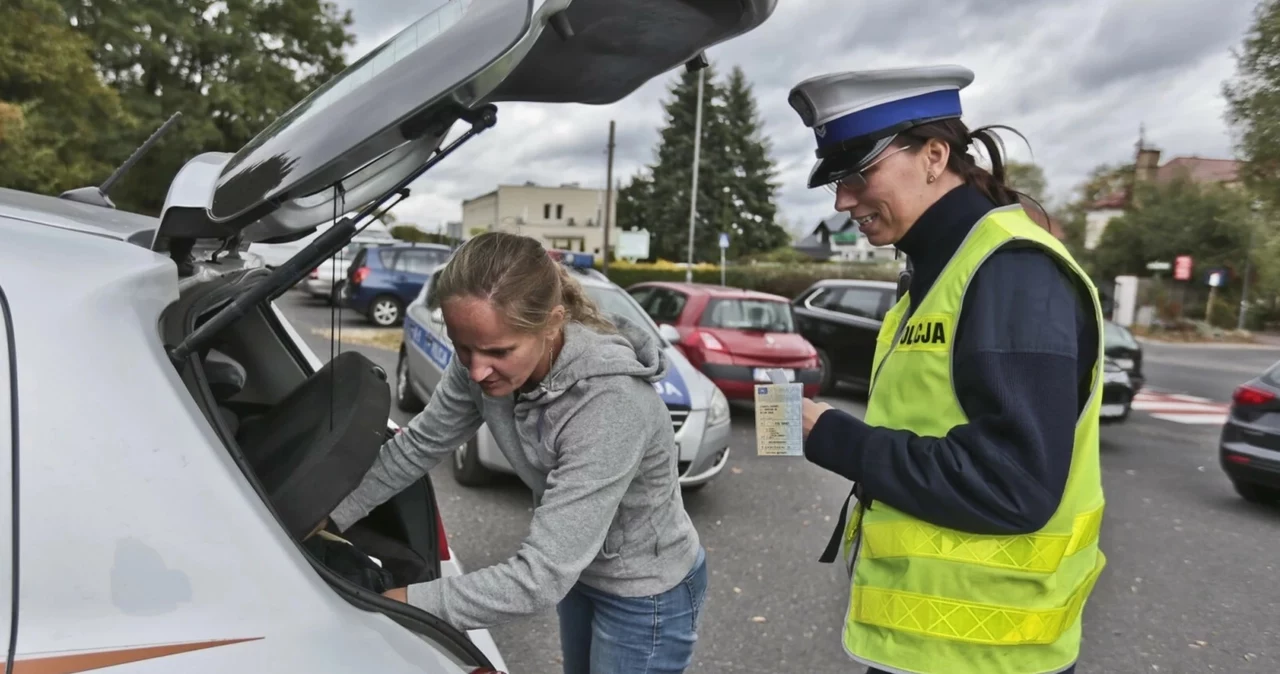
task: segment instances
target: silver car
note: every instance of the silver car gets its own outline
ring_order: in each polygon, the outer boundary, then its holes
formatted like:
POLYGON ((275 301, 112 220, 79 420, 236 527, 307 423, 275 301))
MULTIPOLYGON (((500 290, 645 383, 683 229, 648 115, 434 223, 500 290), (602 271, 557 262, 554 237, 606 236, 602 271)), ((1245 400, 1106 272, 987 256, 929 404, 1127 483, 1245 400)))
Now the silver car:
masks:
MULTIPOLYGON (((591 254, 549 251, 564 263, 589 296, 603 312, 620 315, 652 330, 655 337, 665 344, 663 351, 670 364, 666 378, 653 385, 670 410, 677 445, 680 486, 690 491, 704 487, 724 469, 730 454, 730 409, 725 396, 711 380, 695 368, 671 342, 679 336, 671 326, 658 327, 631 296, 594 268, 591 254)), ((439 310, 429 310, 427 301, 435 280, 448 263, 434 272, 407 310, 396 376, 396 401, 401 410, 413 413, 421 410, 440 380, 454 353, 439 310)), ((456 480, 467 487, 489 483, 493 472, 515 474, 487 427, 482 425, 478 433, 454 453, 453 471, 456 480)))

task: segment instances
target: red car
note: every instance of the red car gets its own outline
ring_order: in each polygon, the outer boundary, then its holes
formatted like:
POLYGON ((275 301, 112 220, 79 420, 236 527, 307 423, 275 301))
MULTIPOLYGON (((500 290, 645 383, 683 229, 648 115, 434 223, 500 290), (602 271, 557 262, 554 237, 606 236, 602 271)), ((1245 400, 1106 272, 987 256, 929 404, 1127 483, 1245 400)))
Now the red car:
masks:
POLYGON ((657 324, 670 327, 663 330, 676 344, 693 365, 714 381, 728 399, 754 400, 753 383, 768 383, 767 369, 783 369, 791 380, 802 382, 805 397, 817 396, 820 382, 820 366, 816 350, 796 329, 790 301, 778 295, 705 284, 647 282, 629 286, 628 291, 657 324))

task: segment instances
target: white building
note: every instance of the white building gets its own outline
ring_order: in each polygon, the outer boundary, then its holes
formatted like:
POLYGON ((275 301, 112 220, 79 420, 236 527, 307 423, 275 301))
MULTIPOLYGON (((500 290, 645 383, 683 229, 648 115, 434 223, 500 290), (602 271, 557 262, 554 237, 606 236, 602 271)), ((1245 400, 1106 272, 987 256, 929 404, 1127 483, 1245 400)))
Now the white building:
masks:
POLYGON ((896 249, 891 246, 873 246, 858 230, 849 213, 837 212, 820 221, 813 231, 794 246, 797 250, 820 261, 864 262, 886 261, 896 259, 896 249))
MULTIPOLYGON (((523 185, 500 185, 493 191, 462 202, 462 231, 467 238, 482 232, 492 230, 513 232, 537 238, 548 248, 565 249, 601 255, 604 244, 604 215, 606 196, 604 189, 585 188, 573 183, 552 187, 527 183, 523 185)), ((616 222, 617 192, 613 194, 611 222, 616 222)))

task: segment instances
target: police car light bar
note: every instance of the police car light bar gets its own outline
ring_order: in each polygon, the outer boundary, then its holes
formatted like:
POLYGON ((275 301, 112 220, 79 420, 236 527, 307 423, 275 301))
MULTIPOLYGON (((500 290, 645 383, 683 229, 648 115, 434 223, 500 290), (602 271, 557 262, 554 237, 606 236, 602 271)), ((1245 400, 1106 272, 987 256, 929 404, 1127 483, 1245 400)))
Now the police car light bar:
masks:
POLYGON ((551 258, 561 263, 571 267, 580 269, 591 268, 594 266, 594 255, 589 253, 555 249, 549 249, 548 254, 551 258))

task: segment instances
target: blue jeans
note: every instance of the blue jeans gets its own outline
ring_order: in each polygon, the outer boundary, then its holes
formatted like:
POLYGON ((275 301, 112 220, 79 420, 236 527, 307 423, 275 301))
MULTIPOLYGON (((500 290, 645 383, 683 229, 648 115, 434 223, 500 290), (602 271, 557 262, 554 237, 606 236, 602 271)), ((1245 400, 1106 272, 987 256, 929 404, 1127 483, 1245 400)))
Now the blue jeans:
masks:
POLYGON ((620 597, 577 583, 558 606, 565 674, 680 674, 690 665, 697 636, 697 630, 706 595, 707 579, 705 551, 700 549, 696 562, 686 577, 672 589, 660 594, 646 597, 620 597))

